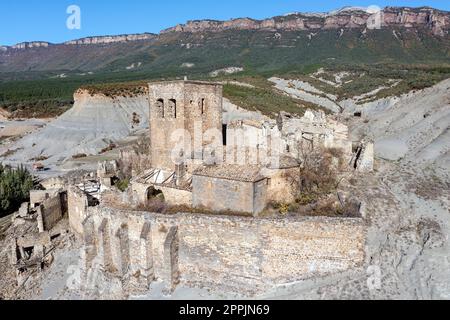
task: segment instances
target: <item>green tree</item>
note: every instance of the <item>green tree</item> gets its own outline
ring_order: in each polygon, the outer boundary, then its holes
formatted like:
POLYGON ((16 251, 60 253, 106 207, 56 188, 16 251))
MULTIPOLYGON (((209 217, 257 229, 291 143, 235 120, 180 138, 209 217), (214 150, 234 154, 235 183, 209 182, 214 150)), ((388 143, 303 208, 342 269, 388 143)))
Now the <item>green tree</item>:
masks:
POLYGON ((10 214, 17 210, 23 202, 29 199, 30 190, 33 188, 34 183, 32 175, 28 171, 27 169, 22 166, 16 169, 0 164, 0 217, 10 214))

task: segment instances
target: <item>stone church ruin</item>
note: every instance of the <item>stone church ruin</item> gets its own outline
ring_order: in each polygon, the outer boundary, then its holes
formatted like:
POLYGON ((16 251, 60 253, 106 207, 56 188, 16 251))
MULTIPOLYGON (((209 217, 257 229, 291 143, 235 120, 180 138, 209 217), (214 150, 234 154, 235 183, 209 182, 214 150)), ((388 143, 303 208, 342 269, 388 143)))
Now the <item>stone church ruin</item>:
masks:
MULTIPOLYGON (((292 181, 306 166, 309 154, 322 149, 337 149, 346 172, 373 170, 373 143, 350 141, 348 127, 318 111, 308 111, 301 117, 281 112, 276 119, 258 120, 224 114, 222 84, 188 80, 149 83, 149 127, 143 151, 121 150, 119 160, 99 163, 98 170, 80 182, 66 181, 60 189, 32 192, 32 209, 39 222, 38 235, 28 240, 18 239, 14 245, 15 264, 22 268, 29 248, 34 246, 41 261, 54 236, 52 228, 67 215, 69 228, 81 246, 82 277, 86 283, 94 265, 100 265, 103 276, 119 284, 125 295, 145 293, 153 282, 163 282, 165 293, 169 294, 181 286, 208 288, 252 296, 278 285, 340 272, 359 266, 363 263, 366 226, 362 216, 360 203, 351 203, 354 214, 350 216, 314 215, 267 215, 267 208, 277 203, 282 207, 294 203, 299 192, 292 181), (128 188, 121 193, 114 185, 123 177, 122 164, 131 162, 131 175, 128 188), (150 205, 157 200, 158 204, 175 211, 157 210, 150 205), (139 172, 132 164, 139 163, 139 172)), ((349 207, 351 196, 338 195, 342 207, 349 207)), ((331 157, 330 163, 334 166, 337 159, 331 157)))

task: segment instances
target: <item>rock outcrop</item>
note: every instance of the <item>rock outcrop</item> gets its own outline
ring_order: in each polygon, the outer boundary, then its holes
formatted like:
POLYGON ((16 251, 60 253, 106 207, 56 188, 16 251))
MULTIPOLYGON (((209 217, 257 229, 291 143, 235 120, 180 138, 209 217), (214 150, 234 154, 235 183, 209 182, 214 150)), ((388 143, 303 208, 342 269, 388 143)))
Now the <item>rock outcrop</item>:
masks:
POLYGON ((141 34, 131 34, 127 35, 109 36, 105 36, 91 37, 83 38, 66 42, 63 44, 70 45, 89 45, 106 44, 135 41, 149 40, 153 39, 157 37, 157 35, 149 33, 145 33, 141 34))
POLYGON ((444 36, 450 28, 450 13, 433 9, 427 7, 418 9, 406 8, 387 7, 383 11, 383 21, 382 19, 383 26, 401 26, 408 28, 423 26, 431 30, 435 35, 444 36))
POLYGON ((52 46, 77 45, 98 45, 105 44, 122 43, 138 41, 151 40, 157 38, 157 35, 149 33, 144 33, 142 34, 131 34, 127 35, 107 36, 88 37, 74 40, 68 41, 62 44, 55 44, 47 42, 38 41, 34 42, 26 42, 20 43, 10 47, 6 46, 0 46, 0 52, 4 51, 13 50, 22 50, 38 48, 47 48, 52 46))
MULTIPOLYGON (((362 9, 358 8, 350 9, 346 8, 341 10, 326 14, 313 14, 293 13, 288 15, 262 20, 256 20, 248 18, 243 18, 227 21, 205 20, 200 20, 190 21, 162 31, 162 34, 173 32, 188 32, 192 33, 203 32, 220 32, 228 30, 268 30, 272 31, 279 30, 294 31, 328 29, 334 29, 365 28, 372 14, 362 9)), ((409 28, 416 27, 422 27, 430 29, 436 35, 445 35, 450 27, 450 13, 448 12, 426 7, 418 8, 396 7, 387 7, 381 11, 381 27, 388 27, 393 26, 409 28)))
MULTIPOLYGON (((33 42, 25 42, 17 44, 9 48, 14 49, 24 49, 39 48, 43 47, 45 48, 50 46, 51 44, 48 42, 37 41, 33 42)), ((9 47, 5 47, 3 48, 7 48, 9 47)))
MULTIPOLYGON (((349 7, 328 13, 291 13, 284 16, 279 16, 262 20, 257 20, 249 18, 239 18, 226 21, 210 20, 195 20, 160 31, 160 35, 177 32, 197 33, 204 32, 221 32, 229 30, 253 30, 276 31, 299 31, 308 30, 315 31, 319 30, 365 28, 372 29, 370 21, 374 14, 364 8, 354 7, 349 7)), ((450 29, 450 12, 427 7, 416 8, 404 7, 386 7, 381 11, 380 20, 381 27, 427 28, 436 36, 444 36, 448 34, 450 29)), ((143 41, 158 39, 158 35, 150 33, 89 37, 65 42, 61 45, 94 45, 143 41)), ((15 49, 22 50, 56 45, 46 42, 25 42, 9 47, 0 45, 0 52, 15 49)))

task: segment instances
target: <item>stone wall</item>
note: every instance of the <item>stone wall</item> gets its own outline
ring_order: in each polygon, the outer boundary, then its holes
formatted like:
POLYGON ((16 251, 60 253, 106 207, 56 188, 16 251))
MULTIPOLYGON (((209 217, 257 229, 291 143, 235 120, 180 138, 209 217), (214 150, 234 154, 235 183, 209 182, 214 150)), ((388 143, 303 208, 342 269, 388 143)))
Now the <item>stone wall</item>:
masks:
POLYGON ((51 177, 53 178, 49 178, 42 181, 39 183, 47 190, 55 190, 66 189, 67 184, 67 180, 66 178, 58 177, 51 177))
POLYGON ((299 168, 289 168, 287 169, 268 169, 263 172, 269 177, 270 177, 268 186, 267 197, 268 195, 267 202, 273 202, 286 204, 295 202, 298 191, 293 184, 293 178, 299 176, 299 168))
POLYGON ((372 172, 374 169, 374 144, 372 143, 365 143, 363 147, 360 158, 358 162, 358 170, 362 172, 372 172))
POLYGON ((267 186, 267 178, 257 182, 240 181, 195 175, 194 174, 192 182, 193 190, 192 200, 194 208, 207 208, 213 211, 233 211, 256 214, 261 212, 266 206, 267 186))
MULTIPOLYGON (((121 211, 105 208, 89 208, 91 224, 86 226, 87 236, 97 247, 97 251, 110 253, 106 260, 113 266, 112 270, 128 270, 128 275, 120 275, 126 278, 138 278, 145 284, 154 279, 162 279, 169 291, 180 281, 187 286, 212 288, 224 292, 240 292, 250 295, 262 292, 276 285, 344 271, 359 266, 363 263, 366 228, 361 219, 313 218, 258 219, 238 217, 183 214, 173 215, 163 215, 140 212, 121 211), (98 233, 91 230, 107 230, 109 241, 99 239, 98 233), (90 238, 93 234, 95 241, 90 238)), ((90 251, 96 251, 88 246, 90 251)))
POLYGON ((61 194, 57 194, 57 195, 44 201, 37 209, 38 218, 37 216, 39 232, 50 231, 63 217, 63 207, 61 199, 61 194))
POLYGON ((68 209, 69 223, 72 231, 77 234, 83 234, 83 222, 86 218, 88 214, 87 209, 88 211, 88 197, 86 194, 76 187, 70 187, 68 191, 68 209))
POLYGON ((131 181, 131 187, 132 191, 138 203, 143 205, 147 204, 148 200, 148 191, 153 188, 162 192, 163 193, 165 202, 173 206, 192 206, 192 192, 188 190, 185 190, 174 187, 169 187, 157 185, 152 185, 135 181, 131 181))
POLYGON ((164 196, 165 202, 166 202, 170 205, 175 206, 186 206, 191 207, 192 205, 192 192, 188 190, 179 189, 170 187, 156 186, 153 187, 156 188, 154 189, 162 191, 164 196))
POLYGON ((50 198, 55 196, 60 193, 60 189, 54 189, 50 190, 31 190, 30 193, 30 204, 31 208, 34 208, 41 204, 46 200, 50 198))

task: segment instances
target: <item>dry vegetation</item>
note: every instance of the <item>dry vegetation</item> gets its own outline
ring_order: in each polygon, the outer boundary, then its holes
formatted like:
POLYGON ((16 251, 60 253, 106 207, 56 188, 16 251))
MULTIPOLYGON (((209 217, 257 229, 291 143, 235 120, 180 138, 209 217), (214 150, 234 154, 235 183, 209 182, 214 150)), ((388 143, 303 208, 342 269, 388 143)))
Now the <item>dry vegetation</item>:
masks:
POLYGON ((339 186, 346 173, 342 151, 335 149, 316 148, 312 149, 304 146, 299 146, 302 162, 298 172, 289 174, 287 178, 291 186, 295 193, 296 200, 292 203, 285 204, 273 203, 269 205, 269 211, 277 210, 281 215, 292 214, 296 214, 312 216, 353 217, 359 217, 359 204, 349 200, 344 201, 337 196, 339 186))
POLYGON ((72 158, 76 160, 76 159, 80 159, 85 158, 89 155, 82 153, 84 154, 77 154, 72 156, 72 158))
POLYGON ((137 81, 139 82, 117 83, 100 84, 94 85, 83 86, 77 91, 87 91, 91 96, 95 95, 100 94, 110 98, 121 97, 132 97, 140 95, 144 95, 148 93, 148 86, 147 82, 143 81, 137 81))

